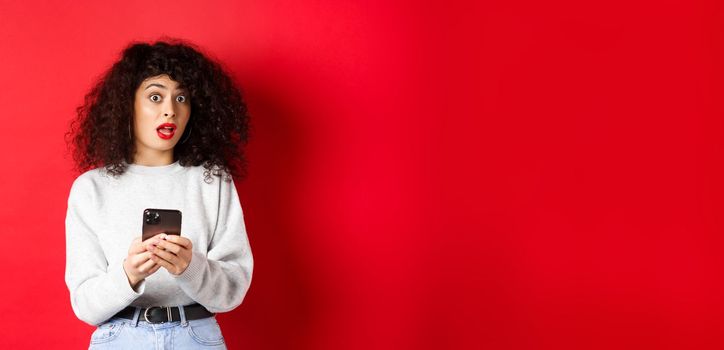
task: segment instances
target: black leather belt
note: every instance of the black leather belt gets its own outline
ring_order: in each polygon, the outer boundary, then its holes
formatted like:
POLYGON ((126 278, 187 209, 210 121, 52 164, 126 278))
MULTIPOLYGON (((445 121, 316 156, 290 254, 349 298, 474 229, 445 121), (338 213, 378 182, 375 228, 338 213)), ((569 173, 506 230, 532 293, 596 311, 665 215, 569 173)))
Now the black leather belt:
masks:
MULTIPOLYGON (((147 308, 141 308, 140 312, 139 319, 153 324, 178 321, 181 320, 178 307, 151 307, 147 308)), ((183 307, 186 320, 193 320, 206 318, 216 315, 201 305, 196 303, 189 305, 183 307)), ((133 320, 136 307, 128 306, 113 316, 133 320)))

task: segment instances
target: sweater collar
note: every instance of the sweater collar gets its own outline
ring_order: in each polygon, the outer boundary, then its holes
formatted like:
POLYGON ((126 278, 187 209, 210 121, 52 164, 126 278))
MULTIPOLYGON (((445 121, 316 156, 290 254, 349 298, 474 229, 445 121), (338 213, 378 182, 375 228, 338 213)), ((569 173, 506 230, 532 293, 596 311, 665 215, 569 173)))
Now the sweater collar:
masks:
POLYGON ((178 160, 173 163, 167 165, 155 166, 149 166, 131 163, 131 164, 124 162, 127 168, 127 171, 131 173, 142 174, 150 174, 157 175, 172 174, 181 171, 184 167, 180 165, 178 160))

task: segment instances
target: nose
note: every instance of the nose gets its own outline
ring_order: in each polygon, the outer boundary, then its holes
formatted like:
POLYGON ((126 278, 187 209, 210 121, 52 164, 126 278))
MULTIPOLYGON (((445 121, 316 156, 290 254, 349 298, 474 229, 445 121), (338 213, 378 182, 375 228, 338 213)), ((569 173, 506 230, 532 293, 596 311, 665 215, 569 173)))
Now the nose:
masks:
POLYGON ((164 115, 165 117, 172 116, 170 117, 175 117, 175 115, 176 115, 174 110, 173 107, 172 108, 168 110, 165 113, 164 111, 164 115))
POLYGON ((167 104, 163 104, 166 106, 164 106, 166 110, 164 111, 164 115, 165 117, 172 116, 170 117, 175 117, 176 113, 175 115, 174 103, 171 103, 167 104))

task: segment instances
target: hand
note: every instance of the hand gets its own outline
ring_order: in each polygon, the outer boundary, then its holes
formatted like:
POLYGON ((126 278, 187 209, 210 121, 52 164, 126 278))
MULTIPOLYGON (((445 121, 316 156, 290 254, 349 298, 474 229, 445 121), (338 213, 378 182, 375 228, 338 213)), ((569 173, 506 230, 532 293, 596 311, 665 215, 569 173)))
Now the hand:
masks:
POLYGON ((158 237, 158 235, 144 242, 140 237, 133 240, 129 249, 128 254, 123 263, 123 267, 131 287, 135 289, 139 282, 157 271, 161 267, 149 258, 153 254, 147 251, 147 246, 150 245, 154 238, 158 237))
POLYGON ((158 242, 154 245, 149 246, 148 250, 152 253, 151 260, 163 267, 170 273, 174 275, 179 275, 183 273, 190 264, 192 257, 192 244, 189 239, 176 235, 169 235, 161 234, 158 242))

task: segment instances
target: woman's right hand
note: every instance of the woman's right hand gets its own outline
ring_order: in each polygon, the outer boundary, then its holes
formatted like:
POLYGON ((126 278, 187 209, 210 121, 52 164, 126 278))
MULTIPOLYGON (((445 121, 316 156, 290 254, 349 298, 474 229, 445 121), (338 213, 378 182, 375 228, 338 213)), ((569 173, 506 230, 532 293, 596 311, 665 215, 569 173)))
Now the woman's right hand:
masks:
POLYGON ((147 250, 147 246, 155 243, 156 236, 145 241, 141 241, 140 236, 132 241, 131 245, 128 252, 128 256, 124 260, 123 265, 125 273, 132 288, 135 290, 136 286, 143 280, 157 271, 161 266, 150 259, 152 253, 147 250))

